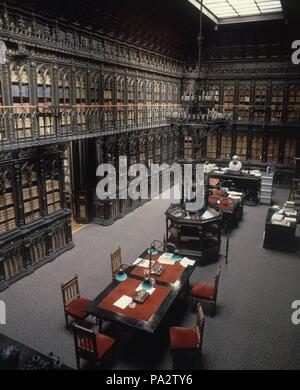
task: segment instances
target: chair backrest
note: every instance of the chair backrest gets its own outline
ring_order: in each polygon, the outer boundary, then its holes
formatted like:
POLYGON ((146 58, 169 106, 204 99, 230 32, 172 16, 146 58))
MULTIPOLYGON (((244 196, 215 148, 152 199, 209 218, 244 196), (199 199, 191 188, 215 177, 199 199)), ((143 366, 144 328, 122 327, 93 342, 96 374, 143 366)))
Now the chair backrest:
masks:
POLYGON ((84 328, 74 323, 73 328, 73 333, 74 337, 75 347, 76 356, 82 358, 86 360, 95 360, 99 359, 99 355, 97 349, 96 335, 98 335, 94 331, 84 328))
POLYGON ((80 297, 79 282, 77 274, 74 278, 66 282, 61 286, 62 290, 63 301, 64 307, 66 307, 75 299, 81 298, 80 297))
POLYGON ((112 278, 114 279, 116 275, 122 266, 121 249, 121 247, 118 248, 118 249, 114 251, 111 255, 111 260, 112 274, 112 278))
POLYGON ((198 338, 198 347, 201 351, 202 350, 203 342, 204 329, 205 323, 205 319, 203 311, 202 306, 203 305, 199 304, 197 306, 196 329, 196 330, 198 338))
POLYGON ((218 292, 220 277, 222 268, 220 266, 215 277, 215 282, 214 295, 213 297, 215 301, 217 300, 218 292))

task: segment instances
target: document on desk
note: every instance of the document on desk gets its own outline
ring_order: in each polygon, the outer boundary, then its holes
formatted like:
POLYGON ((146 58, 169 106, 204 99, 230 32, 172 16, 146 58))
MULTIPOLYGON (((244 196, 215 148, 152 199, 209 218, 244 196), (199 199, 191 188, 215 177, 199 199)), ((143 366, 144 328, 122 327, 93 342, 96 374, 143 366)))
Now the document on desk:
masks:
POLYGON ((186 257, 185 258, 184 257, 180 263, 184 268, 187 268, 189 266, 194 266, 195 262, 195 261, 192 260, 186 257))
POLYGON ((176 262, 172 259, 174 255, 171 253, 166 253, 164 254, 160 257, 158 261, 160 264, 169 265, 174 265, 175 263, 176 262))
MULTIPOLYGON (((151 295, 157 290, 154 288, 150 289, 152 290, 147 290, 147 292, 151 295)), ((140 292, 139 291, 143 290, 143 285, 141 284, 136 290, 136 292, 140 292)))
POLYGON ((133 302, 133 299, 130 297, 123 295, 119 300, 114 303, 114 306, 124 310, 125 309, 133 302))
MULTIPOLYGON (((133 264, 133 265, 144 268, 149 268, 150 264, 150 260, 147 260, 139 258, 139 259, 136 260, 133 264)), ((155 263, 153 260, 151 263, 151 265, 152 267, 155 263)))
POLYGON ((215 217, 219 215, 217 214, 215 214, 211 211, 207 210, 202 216, 202 220, 207 220, 215 218, 215 217))
POLYGON ((297 212, 295 211, 291 211, 289 212, 285 212, 286 216, 289 217, 297 217, 297 212))

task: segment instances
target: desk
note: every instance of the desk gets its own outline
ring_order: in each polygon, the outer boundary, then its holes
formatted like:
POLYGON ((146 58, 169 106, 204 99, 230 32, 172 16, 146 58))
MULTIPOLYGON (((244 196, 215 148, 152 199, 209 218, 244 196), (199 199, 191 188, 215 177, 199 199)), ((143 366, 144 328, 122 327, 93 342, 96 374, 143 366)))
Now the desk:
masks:
POLYGON ((240 200, 234 199, 229 196, 225 196, 220 190, 213 189, 212 194, 208 199, 208 204, 217 209, 222 211, 224 220, 224 227, 228 228, 237 227, 239 223, 243 218, 243 203, 244 201, 242 196, 240 200))
POLYGON ((175 246, 181 256, 196 257, 198 260, 198 264, 206 264, 209 262, 215 262, 219 260, 219 256, 221 245, 221 234, 223 223, 223 216, 222 211, 211 207, 194 212, 187 213, 185 209, 179 204, 175 204, 170 206, 166 213, 166 230, 167 244, 171 244, 175 246), (203 219, 203 216, 209 212, 209 216, 203 219))
POLYGON ((241 173, 239 174, 226 173, 222 174, 212 173, 208 176, 213 179, 218 179, 222 182, 227 181, 232 181, 234 188, 230 189, 230 190, 243 192, 245 195, 245 205, 252 206, 256 206, 259 201, 258 193, 259 195, 261 184, 261 179, 257 177, 250 175, 241 173))
POLYGON ((241 201, 236 200, 232 200, 232 204, 227 208, 223 208, 215 206, 213 206, 221 210, 222 210, 224 221, 224 227, 232 228, 237 227, 240 221, 242 221, 243 217, 243 205, 241 201))
MULTIPOLYGON (((112 305, 124 295, 132 297, 136 294, 136 289, 143 283, 144 277, 144 269, 135 266, 131 266, 125 271, 129 278, 123 282, 114 281, 101 293, 96 298, 85 310, 89 314, 103 321, 110 321, 117 322, 132 328, 154 334, 162 321, 166 316, 170 308, 180 294, 189 284, 189 279, 196 267, 196 263, 192 266, 185 268, 178 264, 172 265, 163 265, 166 271, 159 277, 153 276, 156 282, 154 287, 156 290, 148 299, 145 303, 141 305, 137 304, 136 308, 132 309, 128 307, 123 310, 112 305)), ((139 258, 150 259, 145 251, 139 258)), ((156 256, 152 256, 152 261, 157 261, 162 253, 156 256)), ((191 260, 196 260, 192 257, 191 260)))
POLYGON ((282 225, 272 224, 272 217, 275 211, 270 208, 268 212, 266 220, 266 224, 264 236, 264 243, 263 247, 266 249, 275 249, 290 252, 296 250, 296 233, 297 225, 292 223, 290 226, 286 225, 282 225))

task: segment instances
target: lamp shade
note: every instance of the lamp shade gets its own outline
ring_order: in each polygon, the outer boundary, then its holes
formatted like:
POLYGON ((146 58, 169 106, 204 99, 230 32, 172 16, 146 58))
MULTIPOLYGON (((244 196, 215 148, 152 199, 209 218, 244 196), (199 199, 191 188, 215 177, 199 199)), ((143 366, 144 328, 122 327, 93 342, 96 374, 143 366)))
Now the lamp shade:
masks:
POLYGON ((158 250, 153 248, 149 249, 148 249, 147 253, 149 253, 147 254, 153 256, 158 254, 158 250))
POLYGON ((172 256, 172 260, 176 262, 178 262, 182 260, 182 256, 179 255, 179 254, 175 254, 172 256))
POLYGON ((142 289, 149 291, 150 290, 153 288, 153 280, 152 282, 151 278, 147 277, 144 280, 144 281, 142 285, 142 289))
POLYGON ((116 276, 116 280, 119 282, 123 282, 123 281, 127 280, 128 276, 127 275, 123 270, 119 270, 119 271, 116 276))

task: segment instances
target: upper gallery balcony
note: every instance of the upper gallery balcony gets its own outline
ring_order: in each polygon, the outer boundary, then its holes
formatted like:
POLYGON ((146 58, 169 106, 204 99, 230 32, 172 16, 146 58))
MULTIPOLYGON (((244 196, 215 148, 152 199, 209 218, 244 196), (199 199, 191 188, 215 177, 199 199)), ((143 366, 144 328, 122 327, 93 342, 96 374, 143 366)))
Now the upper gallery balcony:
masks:
POLYGON ((154 128, 168 125, 167 118, 170 117, 173 111, 178 109, 178 105, 174 104, 167 104, 147 105, 140 104, 136 105, 86 105, 64 106, 40 105, 36 106, 23 105, 17 106, 0 106, 0 151, 8 150, 39 145, 96 137, 102 135, 114 134, 124 132, 154 128))

